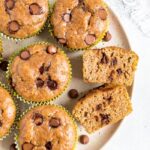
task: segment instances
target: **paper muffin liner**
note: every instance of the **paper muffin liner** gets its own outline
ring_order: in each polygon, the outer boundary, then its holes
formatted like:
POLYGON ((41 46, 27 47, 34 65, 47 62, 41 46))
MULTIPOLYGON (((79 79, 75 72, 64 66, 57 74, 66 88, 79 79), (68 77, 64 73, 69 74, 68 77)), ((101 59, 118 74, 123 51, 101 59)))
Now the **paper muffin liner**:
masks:
POLYGON ((21 150, 19 144, 18 137, 19 139, 19 127, 21 119, 31 110, 34 108, 41 106, 46 106, 48 105, 53 106, 62 110, 66 112, 72 121, 74 126, 74 129, 76 133, 75 138, 73 149, 74 150, 75 150, 77 145, 78 139, 78 130, 77 125, 74 118, 73 117, 70 112, 66 109, 64 109, 66 108, 60 105, 54 104, 52 104, 49 102, 50 103, 41 104, 37 104, 33 105, 24 111, 20 116, 18 120, 17 129, 17 131, 14 137, 14 139, 16 146, 17 150, 21 150))
POLYGON ((41 28, 39 28, 39 30, 32 34, 26 37, 20 38, 11 36, 6 34, 2 32, 0 32, 0 36, 5 38, 9 40, 20 41, 33 37, 38 35, 47 27, 48 21, 50 14, 50 10, 51 6, 50 5, 50 1, 48 4, 49 11, 48 9, 48 14, 46 20, 41 28))
POLYGON ((27 100, 22 96, 13 88, 12 87, 10 83, 11 75, 10 71, 11 65, 15 57, 19 55, 20 53, 21 52, 28 48, 30 46, 32 46, 38 44, 44 44, 48 45, 50 44, 54 45, 54 44, 46 42, 38 42, 31 45, 27 45, 29 46, 23 48, 22 49, 15 52, 14 53, 10 58, 8 64, 6 75, 6 77, 8 81, 10 88, 12 88, 13 94, 16 98, 23 102, 27 104, 43 104, 54 101, 56 99, 64 93, 68 87, 69 83, 70 84, 72 77, 72 67, 70 61, 68 57, 63 50, 59 48, 61 53, 63 54, 61 55, 64 55, 68 64, 69 68, 69 76, 68 81, 61 92, 52 98, 47 100, 41 101, 27 100))
POLYGON ((8 131, 4 136, 0 137, 0 141, 1 141, 6 138, 6 137, 10 135, 10 134, 13 130, 14 129, 16 128, 17 123, 19 116, 19 106, 15 97, 14 97, 12 92, 10 88, 4 84, 0 82, 0 87, 1 87, 8 91, 11 96, 13 101, 16 108, 16 114, 15 119, 11 127, 8 131))
MULTIPOLYGON (((105 29, 93 44, 86 46, 88 47, 80 48, 71 48, 66 45, 64 45, 58 42, 56 38, 53 33, 53 27, 50 20, 51 18, 51 16, 53 12, 55 6, 55 2, 54 4, 51 8, 51 14, 49 18, 48 25, 48 30, 50 35, 55 41, 56 42, 60 44, 62 48, 66 48, 70 50, 71 51, 78 51, 82 50, 80 51, 86 50, 92 48, 98 44, 98 43, 102 41, 106 34, 108 30, 110 22, 109 23, 109 19, 107 19, 106 29, 105 27, 105 29)), ((105 9, 107 12, 108 15, 109 13, 107 4, 103 1, 101 1, 102 5, 105 9)))

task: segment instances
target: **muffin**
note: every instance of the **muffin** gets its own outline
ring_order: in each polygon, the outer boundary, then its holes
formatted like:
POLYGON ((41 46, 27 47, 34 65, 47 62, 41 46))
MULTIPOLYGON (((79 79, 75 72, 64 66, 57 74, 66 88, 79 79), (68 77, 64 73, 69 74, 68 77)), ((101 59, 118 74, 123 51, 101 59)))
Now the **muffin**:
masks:
POLYGON ((92 83, 109 83, 118 85, 122 85, 131 86, 133 82, 135 72, 137 67, 138 61, 138 57, 136 53, 132 51, 117 47, 107 47, 100 49, 88 50, 84 52, 83 57, 83 77, 85 81, 85 82, 92 83))
POLYGON ((101 0, 57 0, 54 6, 50 21, 52 33, 54 37, 58 40, 59 43, 68 47, 68 48, 75 49, 84 49, 86 48, 94 45, 103 38, 107 30, 108 26, 108 14, 106 6, 106 4, 101 0))
POLYGON ((11 96, 7 90, 0 84, 0 140, 4 138, 5 137, 9 134, 10 130, 11 129, 13 124, 15 120, 16 114, 16 109, 15 104, 11 96))
POLYGON ((10 80, 11 85, 14 90, 14 94, 17 95, 22 101, 22 98, 26 100, 26 102, 44 102, 50 100, 52 100, 62 94, 63 92, 66 88, 70 80, 71 76, 71 66, 68 58, 63 51, 62 51, 57 47, 51 44, 42 42, 44 43, 38 43, 27 47, 15 54, 10 61, 7 76, 10 80))
POLYGON ((48 17, 49 11, 48 0, 1 0, 0 3, 0 27, 0 32, 1 32, 8 36, 13 38, 17 38, 21 39, 29 37, 34 35, 38 33, 43 27, 48 17))
POLYGON ((111 124, 113 124, 119 121, 132 112, 132 108, 131 101, 127 92, 127 90, 125 86, 110 86, 112 87, 107 86, 105 87, 100 87, 89 91, 87 95, 79 100, 75 106, 73 110, 73 115, 81 124, 85 128, 87 132, 91 133, 96 131, 101 128, 111 124))
POLYGON ((17 144, 19 149, 20 147, 20 150, 61 150, 59 149, 66 150, 72 150, 75 148, 77 136, 77 132, 75 123, 69 113, 63 108, 59 106, 51 105, 46 105, 42 106, 39 106, 32 109, 27 112, 22 118, 19 123, 19 134, 17 137, 17 144))

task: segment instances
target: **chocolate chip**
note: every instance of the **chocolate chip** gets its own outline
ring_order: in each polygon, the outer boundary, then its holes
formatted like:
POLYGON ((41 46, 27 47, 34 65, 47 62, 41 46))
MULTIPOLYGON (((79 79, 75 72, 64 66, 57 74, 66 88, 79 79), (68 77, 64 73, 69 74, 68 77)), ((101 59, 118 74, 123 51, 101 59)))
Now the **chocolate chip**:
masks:
POLYGON ((8 29, 9 33, 14 34, 20 29, 20 25, 19 25, 18 21, 14 20, 12 22, 11 20, 8 24, 8 29))
POLYGON ((48 85, 49 89, 54 90, 56 90, 58 85, 57 86, 57 82, 53 80, 48 80, 47 83, 47 87, 48 85))
POLYGON ((48 46, 46 51, 48 52, 46 53, 52 54, 52 55, 57 53, 57 48, 55 46, 51 45, 48 46))
POLYGON ((102 109, 102 105, 100 104, 99 103, 96 107, 96 109, 97 111, 102 109))
POLYGON ((41 78, 37 78, 36 83, 37 88, 40 88, 44 86, 44 82, 41 78))
POLYGON ((80 139, 80 143, 83 144, 88 144, 89 142, 89 137, 86 135, 81 135, 79 141, 80 139))
POLYGON ((113 58, 111 62, 111 66, 113 66, 117 65, 117 58, 115 58, 117 57, 113 58))
POLYGON ((13 9, 15 5, 15 1, 13 0, 5 0, 5 4, 6 10, 12 10, 13 9))
POLYGON ((107 13, 105 9, 104 8, 100 8, 98 13, 101 20, 106 20, 107 18, 107 13))
POLYGON ((44 72, 44 63, 39 69, 40 74, 43 74, 44 72))
POLYGON ((96 40, 96 36, 93 34, 90 34, 86 35, 85 39, 85 43, 88 45, 89 45, 93 44, 96 40))
POLYGON ((48 142, 47 142, 45 146, 46 148, 46 150, 52 150, 52 145, 50 141, 48 142))
POLYGON ((75 89, 71 89, 68 93, 69 97, 75 99, 73 98, 77 98, 79 95, 78 91, 75 89))
POLYGON ((110 115, 108 114, 100 114, 101 120, 102 125, 107 124, 110 122, 110 115))
POLYGON ((0 126, 1 128, 3 124, 1 120, 0 121, 0 126))
POLYGON ((30 14, 33 15, 38 15, 42 14, 42 10, 41 6, 38 6, 40 5, 36 3, 32 3, 29 7, 30 14))
POLYGON ((109 31, 108 31, 105 36, 104 35, 103 41, 107 42, 111 40, 112 36, 109 31))
POLYGON ((113 81, 113 77, 115 73, 115 72, 116 71, 112 70, 109 77, 107 78, 111 81, 113 81))
POLYGON ((119 76, 120 75, 123 73, 121 68, 120 68, 116 70, 119 76))
POLYGON ((5 60, 1 62, 0 65, 0 69, 3 71, 7 71, 8 63, 9 62, 5 60))
POLYGON ((63 20, 67 23, 69 23, 71 20, 71 14, 69 13, 65 13, 63 16, 63 20))
POLYGON ((101 63, 104 64, 108 64, 109 60, 106 54, 104 53, 102 53, 101 63))
POLYGON ((16 145, 14 142, 10 147, 10 150, 17 150, 16 145))
POLYGON ((34 145, 30 143, 25 142, 22 146, 22 150, 32 150, 34 147, 34 145))
POLYGON ((66 44, 67 40, 66 42, 66 39, 62 38, 59 38, 58 41, 60 44, 66 44))
POLYGON ((27 50, 23 51, 20 53, 20 58, 23 60, 28 60, 30 57, 31 56, 29 51, 27 50))
POLYGON ((50 118, 49 125, 50 127, 55 128, 59 127, 61 124, 60 119, 56 118, 52 118, 51 120, 50 118))
POLYGON ((44 119, 42 115, 40 113, 36 113, 32 116, 34 117, 32 118, 35 124, 38 126, 42 125, 44 119))

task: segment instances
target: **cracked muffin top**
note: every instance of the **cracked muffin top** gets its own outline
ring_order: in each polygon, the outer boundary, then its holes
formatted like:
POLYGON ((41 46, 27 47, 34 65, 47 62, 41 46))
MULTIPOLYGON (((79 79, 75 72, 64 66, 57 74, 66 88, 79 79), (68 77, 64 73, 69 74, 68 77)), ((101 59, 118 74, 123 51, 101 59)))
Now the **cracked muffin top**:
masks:
POLYGON ((81 49, 86 48, 93 45, 98 41, 102 39, 104 35, 107 30, 108 20, 108 16, 107 9, 103 1, 99 0, 57 0, 55 4, 53 12, 51 18, 51 23, 53 30, 53 34, 58 41, 60 43, 67 46, 69 48, 77 49, 81 49))
POLYGON ((11 85, 21 97, 28 101, 40 102, 54 99, 64 91, 70 79, 70 75, 71 73, 69 61, 67 57, 64 53, 63 51, 51 44, 45 43, 40 43, 29 46, 19 53, 13 60, 10 66, 11 85))
POLYGON ((39 106, 32 109, 25 114, 21 120, 19 124, 19 135, 18 139, 19 147, 23 150, 71 150, 75 147, 77 134, 76 127, 72 119, 66 111, 62 108, 57 106, 51 105, 46 105, 44 106, 39 106))
POLYGON ((1 32, 11 37, 18 38, 23 39, 21 38, 26 38, 30 36, 35 35, 44 25, 47 19, 49 10, 48 5, 48 0, 1 0, 0 3, 0 32, 1 32))
POLYGON ((6 135, 9 131, 11 127, 14 122, 16 114, 16 108, 11 96, 8 91, 3 88, 0 85, 0 138, 1 138, 6 135))

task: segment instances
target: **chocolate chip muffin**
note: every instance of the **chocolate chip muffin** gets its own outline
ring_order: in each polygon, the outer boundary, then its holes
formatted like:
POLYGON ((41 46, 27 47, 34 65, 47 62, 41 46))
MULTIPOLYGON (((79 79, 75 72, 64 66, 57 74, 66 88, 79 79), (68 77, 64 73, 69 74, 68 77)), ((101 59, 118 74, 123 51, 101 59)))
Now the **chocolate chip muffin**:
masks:
POLYGON ((13 100, 11 96, 7 90, 1 86, 1 83, 0 86, 0 139, 1 139, 6 136, 9 132, 15 120, 16 114, 16 108, 13 100))
POLYGON ((101 128, 111 124, 113 124, 119 121, 132 112, 132 108, 131 101, 126 88, 125 86, 108 86, 104 87, 99 87, 92 90, 87 93, 84 97, 79 100, 73 109, 73 116, 84 126, 87 131, 87 132, 91 133, 96 131, 101 128))
POLYGON ((83 49, 91 46, 95 44, 103 38, 106 31, 107 31, 108 21, 108 12, 106 6, 102 0, 57 0, 55 4, 53 12, 50 20, 53 33, 54 36, 58 41, 60 43, 67 46, 68 48, 77 49, 83 49))
POLYGON ((51 44, 47 43, 38 43, 33 45, 29 46, 21 51, 15 56, 14 57, 10 63, 8 75, 10 77, 10 81, 11 85, 15 91, 15 93, 19 94, 20 99, 24 98, 27 102, 42 102, 50 100, 52 100, 61 94, 66 88, 70 80, 71 76, 71 68, 69 60, 65 53, 55 46, 51 44))
POLYGON ((22 118, 19 123, 19 134, 17 138, 18 147, 22 150, 73 150, 76 144, 77 132, 75 123, 72 119, 70 115, 65 109, 59 106, 49 105, 45 105, 43 106, 39 106, 32 109, 27 112, 22 118))
POLYGON ((34 35, 40 31, 44 25, 48 17, 49 10, 48 1, 49 0, 1 0, 0 3, 0 27, 0 32, 4 33, 6 35, 14 38, 18 38, 20 39, 29 37, 34 35))

